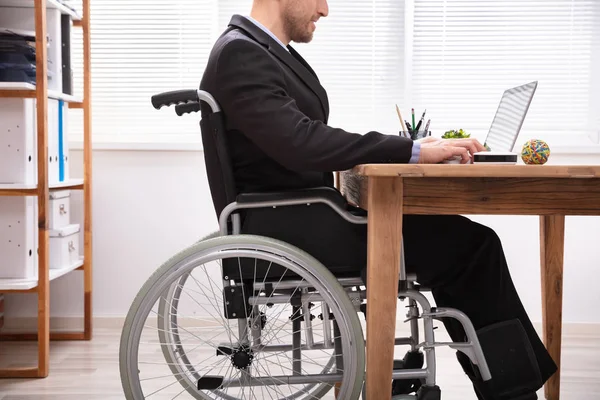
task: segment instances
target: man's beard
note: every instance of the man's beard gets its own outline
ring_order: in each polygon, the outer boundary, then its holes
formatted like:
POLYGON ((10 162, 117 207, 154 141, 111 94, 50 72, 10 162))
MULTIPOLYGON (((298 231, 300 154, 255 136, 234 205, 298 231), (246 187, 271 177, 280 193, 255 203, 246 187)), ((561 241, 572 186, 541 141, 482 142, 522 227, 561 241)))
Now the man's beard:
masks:
POLYGON ((300 16, 296 16, 293 6, 289 6, 288 10, 285 10, 284 17, 284 28, 288 37, 293 41, 297 43, 307 43, 311 41, 313 37, 313 33, 309 29, 309 25, 312 20, 306 20, 305 17, 300 16))

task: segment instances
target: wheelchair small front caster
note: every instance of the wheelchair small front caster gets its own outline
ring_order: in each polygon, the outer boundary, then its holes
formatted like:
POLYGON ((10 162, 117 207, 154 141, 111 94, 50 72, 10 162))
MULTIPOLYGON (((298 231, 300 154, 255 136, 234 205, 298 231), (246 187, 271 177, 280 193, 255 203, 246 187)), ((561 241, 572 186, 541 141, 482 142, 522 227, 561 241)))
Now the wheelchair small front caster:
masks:
POLYGON ((435 386, 421 386, 418 391, 417 394, 417 400, 441 400, 441 393, 440 389, 437 385, 435 386))

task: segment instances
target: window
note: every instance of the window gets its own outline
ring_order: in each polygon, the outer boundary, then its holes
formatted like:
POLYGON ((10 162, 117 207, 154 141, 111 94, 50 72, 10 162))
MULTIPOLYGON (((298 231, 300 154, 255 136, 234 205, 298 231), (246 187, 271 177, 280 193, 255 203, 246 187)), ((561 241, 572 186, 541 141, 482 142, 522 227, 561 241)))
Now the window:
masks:
MULTIPOLYGON (((92 132, 94 141, 107 144, 130 143, 187 144, 201 141, 197 115, 177 117, 172 107, 156 111, 150 103, 151 96, 159 92, 197 87, 214 40, 216 3, 212 0, 184 0, 162 1, 134 0, 97 0, 91 2, 92 114, 93 122, 92 132)), ((83 85, 82 40, 81 29, 73 29, 75 84, 82 94, 83 85)), ((82 111, 73 111, 72 136, 76 141, 82 137, 82 111)))
POLYGON ((329 17, 319 20, 313 41, 307 44, 292 44, 302 55, 316 72, 323 86, 327 90, 330 104, 330 125, 358 133, 366 133, 371 130, 377 130, 384 133, 397 134, 401 128, 395 109, 395 104, 404 104, 404 5, 402 1, 393 0, 366 1, 362 0, 329 0, 329 17))
MULTIPOLYGON (((331 110, 329 124, 359 133, 375 130, 394 135, 400 128, 394 105, 400 105, 405 120, 414 106, 418 119, 425 108, 435 136, 449 129, 463 128, 477 137, 485 136, 504 89, 535 80, 539 81, 538 89, 522 130, 520 141, 530 137, 551 139, 554 144, 597 143, 600 129, 600 36, 600 0, 405 0, 329 0, 330 15, 319 22, 313 43, 293 45, 312 66, 329 95, 331 110)), ((201 143, 197 115, 175 116, 173 108, 156 111, 151 106, 149 97, 158 92, 198 86, 212 45, 225 28, 233 14, 249 15, 253 0, 174 0, 167 2, 140 0, 92 0, 92 66, 93 138, 98 143, 150 143, 162 148, 201 143)), ((75 84, 82 89, 81 30, 74 28, 75 84)), ((74 118, 71 128, 75 138, 81 137, 81 110, 71 110, 74 118)))
POLYGON ((600 3, 596 0, 554 0, 550 1, 528 0, 511 1, 483 0, 413 0, 412 53, 409 78, 411 103, 419 110, 427 109, 435 134, 442 134, 445 130, 462 128, 479 138, 484 137, 489 128, 503 91, 508 88, 536 80, 539 85, 515 148, 529 138, 540 138, 560 146, 564 145, 597 143, 600 126, 599 112, 600 72, 599 54, 600 38, 600 3))

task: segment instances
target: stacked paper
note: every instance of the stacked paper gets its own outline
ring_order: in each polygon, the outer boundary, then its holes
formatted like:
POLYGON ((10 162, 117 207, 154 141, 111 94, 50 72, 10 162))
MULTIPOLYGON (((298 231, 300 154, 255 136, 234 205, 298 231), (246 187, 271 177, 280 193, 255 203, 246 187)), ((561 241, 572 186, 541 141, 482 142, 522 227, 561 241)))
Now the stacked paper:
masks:
POLYGON ((20 82, 34 84, 36 83, 36 52, 35 31, 29 31, 10 29, 0 27, 0 82, 20 82))

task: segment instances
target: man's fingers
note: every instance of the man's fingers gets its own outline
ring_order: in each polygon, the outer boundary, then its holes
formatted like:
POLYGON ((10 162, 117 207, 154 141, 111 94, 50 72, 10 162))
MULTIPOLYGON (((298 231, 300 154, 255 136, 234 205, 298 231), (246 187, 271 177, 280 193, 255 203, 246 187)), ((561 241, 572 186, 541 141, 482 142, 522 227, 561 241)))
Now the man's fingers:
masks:
POLYGON ((456 146, 458 147, 451 147, 450 149, 453 157, 454 156, 460 156, 461 158, 461 163, 466 163, 470 161, 470 159, 467 148, 463 147, 460 147, 456 146))
POLYGON ((479 151, 485 151, 487 150, 484 145, 482 145, 478 140, 476 143, 478 150, 479 151))
POLYGON ((471 143, 466 143, 463 148, 472 154, 474 154, 476 152, 476 148, 475 146, 470 144, 471 143))
POLYGON ((462 164, 467 163, 470 161, 470 158, 466 148, 461 148, 459 153, 461 156, 461 162, 462 164))
POLYGON ((455 144, 459 144, 468 148, 471 153, 472 154, 481 151, 485 151, 486 149, 485 148, 478 140, 469 138, 466 138, 462 139, 458 139, 459 141, 455 144))
POLYGON ((483 147, 477 140, 473 140, 470 142, 470 146, 469 151, 473 154, 477 152, 482 151, 483 147))
POLYGON ((485 147, 477 140, 475 139, 471 139, 471 144, 473 148, 473 149, 470 150, 472 154, 476 152, 483 151, 485 151, 485 147))

